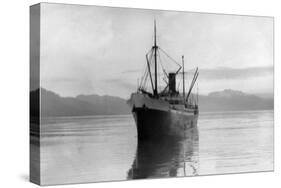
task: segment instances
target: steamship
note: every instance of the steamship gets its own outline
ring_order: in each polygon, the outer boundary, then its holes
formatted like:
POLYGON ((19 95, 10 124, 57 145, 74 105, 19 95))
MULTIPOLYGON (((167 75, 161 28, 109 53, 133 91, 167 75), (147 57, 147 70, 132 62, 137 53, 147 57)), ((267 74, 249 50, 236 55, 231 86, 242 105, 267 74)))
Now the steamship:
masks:
POLYGON ((199 74, 198 67, 194 72, 192 80, 190 83, 188 91, 186 93, 185 85, 184 56, 182 56, 182 63, 179 63, 169 56, 161 47, 157 45, 156 34, 156 24, 154 20, 154 43, 151 49, 146 55, 146 67, 145 72, 138 87, 136 92, 132 93, 129 100, 127 102, 130 107, 136 124, 138 137, 139 140, 167 138, 185 138, 185 132, 190 128, 197 126, 197 121, 199 112, 198 103, 198 92, 197 95, 197 101, 196 99, 196 95, 191 93, 199 74), (172 72, 164 69, 161 62, 160 53, 164 55, 177 66, 176 70, 172 72), (177 87, 177 76, 182 77, 182 91, 181 93, 177 87), (160 77, 163 76, 164 85, 162 89, 158 86, 160 77), (158 73, 160 68, 162 68, 162 73, 158 73))

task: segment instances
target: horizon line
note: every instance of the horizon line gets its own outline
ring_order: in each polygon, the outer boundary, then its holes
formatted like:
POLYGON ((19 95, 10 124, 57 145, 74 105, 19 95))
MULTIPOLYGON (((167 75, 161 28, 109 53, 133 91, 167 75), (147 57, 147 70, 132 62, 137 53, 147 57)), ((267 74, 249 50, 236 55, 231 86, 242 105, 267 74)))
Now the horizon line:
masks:
MULTIPOLYGON (((228 89, 224 88, 226 89, 216 90, 212 91, 207 93, 208 94, 197 94, 200 96, 207 96, 212 93, 217 92, 222 92, 228 90, 241 92, 245 94, 251 95, 255 95, 259 97, 263 97, 259 95, 272 95, 273 99, 274 97, 274 91, 272 92, 268 92, 252 93, 247 92, 240 90, 238 90, 227 88, 228 89)), ((61 97, 68 97, 77 98, 79 96, 84 95, 88 96, 91 95, 95 95, 103 97, 106 96, 115 97, 123 99, 127 99, 126 98, 114 95, 104 94, 90 93, 88 94, 82 93, 72 96, 61 95, 61 94, 56 91, 54 91, 49 89, 43 88, 45 87, 40 87, 40 90, 41 89, 46 90, 46 91, 54 93, 60 96, 61 97)), ((39 87, 37 88, 29 91, 31 92, 29 93, 34 92, 39 89, 39 87)), ((193 93, 194 95, 194 92, 190 92, 193 93)))

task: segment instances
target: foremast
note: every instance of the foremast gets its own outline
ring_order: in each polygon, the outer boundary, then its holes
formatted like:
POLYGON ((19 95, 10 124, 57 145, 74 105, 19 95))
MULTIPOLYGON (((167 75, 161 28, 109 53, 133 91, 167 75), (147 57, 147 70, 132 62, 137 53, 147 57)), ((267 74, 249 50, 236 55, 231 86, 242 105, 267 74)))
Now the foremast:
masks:
POLYGON ((155 79, 154 79, 155 81, 153 95, 156 97, 158 97, 158 93, 157 84, 158 86, 157 81, 157 51, 158 49, 156 35, 156 20, 154 20, 154 45, 153 47, 154 53, 155 69, 155 79))

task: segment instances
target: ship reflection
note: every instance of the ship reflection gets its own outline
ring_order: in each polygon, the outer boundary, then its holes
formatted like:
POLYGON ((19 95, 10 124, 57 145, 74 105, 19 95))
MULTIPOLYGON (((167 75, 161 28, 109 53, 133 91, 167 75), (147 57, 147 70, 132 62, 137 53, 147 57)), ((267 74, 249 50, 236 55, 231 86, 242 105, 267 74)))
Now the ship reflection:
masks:
POLYGON ((167 138, 160 140, 139 141, 134 161, 131 168, 129 169, 127 179, 137 179, 150 178, 169 177, 192 176, 197 175, 197 170, 199 165, 198 156, 198 130, 196 126, 186 131, 186 135, 184 139, 179 140, 177 139, 167 138))

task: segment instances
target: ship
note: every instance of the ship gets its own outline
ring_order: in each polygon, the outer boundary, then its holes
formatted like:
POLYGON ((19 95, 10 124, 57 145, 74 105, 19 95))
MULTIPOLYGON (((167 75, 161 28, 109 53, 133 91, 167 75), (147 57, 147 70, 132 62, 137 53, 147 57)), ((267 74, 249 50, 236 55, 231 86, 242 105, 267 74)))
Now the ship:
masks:
POLYGON ((194 71, 188 90, 186 93, 185 84, 184 55, 181 57, 182 63, 179 63, 175 60, 157 44, 156 33, 156 23, 154 20, 154 35, 153 39, 154 41, 152 47, 146 55, 145 53, 146 61, 146 67, 140 83, 137 87, 137 91, 133 92, 127 102, 132 112, 136 124, 137 132, 137 136, 139 140, 144 140, 168 138, 172 138, 179 139, 184 138, 188 129, 197 126, 197 122, 199 113, 198 100, 198 88, 197 91, 197 95, 191 94, 199 74, 198 67, 194 71), (162 71, 159 74, 159 67, 161 67, 161 62, 160 53, 163 54, 177 66, 177 70, 171 71, 167 70, 162 67, 162 71), (177 89, 177 82, 179 76, 182 81, 182 92, 179 91, 179 86, 177 89), (160 77, 163 76, 164 84, 162 88, 158 86, 160 77))

